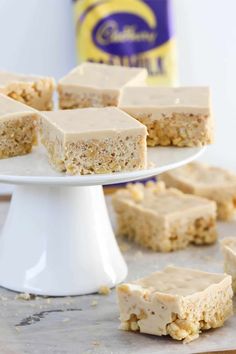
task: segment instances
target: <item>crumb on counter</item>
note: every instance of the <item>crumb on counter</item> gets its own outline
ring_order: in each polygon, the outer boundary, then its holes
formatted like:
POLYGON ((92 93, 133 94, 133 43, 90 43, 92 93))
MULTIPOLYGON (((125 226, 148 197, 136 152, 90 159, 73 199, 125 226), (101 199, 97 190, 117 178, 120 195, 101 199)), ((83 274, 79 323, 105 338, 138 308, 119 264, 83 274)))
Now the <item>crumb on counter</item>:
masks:
POLYGON ((91 302, 91 306, 94 307, 98 305, 98 301, 97 300, 94 300, 91 302))
POLYGON ((130 248, 130 245, 127 243, 123 241, 119 242, 118 240, 118 244, 121 251, 123 253, 127 252, 130 248))
POLYGON ((3 301, 7 301, 9 299, 5 296, 0 296, 0 300, 3 301))
POLYGON ((61 321, 64 322, 69 322, 71 320, 69 318, 65 318, 61 321))
POLYGON ((107 286, 103 286, 105 285, 101 286, 100 287, 98 291, 99 294, 102 295, 109 295, 111 293, 111 289, 107 286))
POLYGON ((23 300, 27 301, 36 299, 35 298, 35 295, 27 293, 20 293, 16 295, 15 298, 17 300, 23 300))
POLYGON ((101 343, 98 341, 94 340, 92 343, 93 346, 99 346, 101 343))
POLYGON ((143 257, 143 252, 139 250, 139 252, 138 250, 135 254, 135 258, 139 258, 143 257))

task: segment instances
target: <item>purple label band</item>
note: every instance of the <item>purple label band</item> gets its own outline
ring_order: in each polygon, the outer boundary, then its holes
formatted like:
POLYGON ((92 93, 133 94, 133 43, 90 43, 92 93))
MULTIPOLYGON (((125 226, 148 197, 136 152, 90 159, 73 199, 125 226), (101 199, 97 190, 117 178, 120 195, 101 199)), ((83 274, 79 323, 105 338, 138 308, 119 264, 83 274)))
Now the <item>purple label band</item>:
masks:
MULTIPOLYGON (((97 48, 111 55, 122 56, 130 56, 148 51, 160 46, 168 41, 172 36, 171 16, 170 12, 171 8, 170 4, 170 0, 142 0, 149 7, 156 19, 156 26, 150 27, 145 18, 130 12, 116 12, 111 14, 108 7, 106 16, 99 20, 92 31, 92 39, 97 48)), ((77 27, 81 25, 87 15, 91 11, 99 11, 99 5, 106 3, 109 5, 109 1, 105 0, 101 0, 101 1, 88 7, 78 20, 77 27)))

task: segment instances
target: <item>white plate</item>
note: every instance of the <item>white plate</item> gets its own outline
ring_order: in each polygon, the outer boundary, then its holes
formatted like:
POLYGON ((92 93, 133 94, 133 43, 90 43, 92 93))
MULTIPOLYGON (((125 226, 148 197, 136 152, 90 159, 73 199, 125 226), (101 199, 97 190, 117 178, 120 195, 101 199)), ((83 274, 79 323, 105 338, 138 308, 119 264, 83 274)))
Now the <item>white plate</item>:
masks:
POLYGON ((63 173, 56 172, 49 164, 46 153, 43 147, 39 147, 34 149, 32 153, 27 155, 8 159, 0 160, 0 182, 14 184, 31 184, 62 185, 81 186, 102 185, 120 183, 145 178, 159 174, 163 172, 183 165, 193 160, 202 154, 205 148, 199 147, 188 148, 166 147, 162 147, 148 148, 148 163, 150 167, 146 169, 137 171, 106 174, 102 174, 78 176, 69 176, 63 173))
POLYGON ((13 290, 37 294, 58 296, 86 294, 96 292, 101 285, 114 286, 126 278, 127 268, 116 242, 108 215, 101 185, 113 183, 129 181, 156 175, 162 172, 182 165, 198 157, 205 150, 201 148, 174 148, 166 147, 148 148, 148 159, 152 166, 148 169, 138 171, 96 175, 78 176, 68 176, 55 172, 48 163, 45 151, 41 147, 34 150, 32 154, 0 161, 0 182, 19 184, 15 187, 7 219, 3 228, 0 240, 0 285, 13 290))

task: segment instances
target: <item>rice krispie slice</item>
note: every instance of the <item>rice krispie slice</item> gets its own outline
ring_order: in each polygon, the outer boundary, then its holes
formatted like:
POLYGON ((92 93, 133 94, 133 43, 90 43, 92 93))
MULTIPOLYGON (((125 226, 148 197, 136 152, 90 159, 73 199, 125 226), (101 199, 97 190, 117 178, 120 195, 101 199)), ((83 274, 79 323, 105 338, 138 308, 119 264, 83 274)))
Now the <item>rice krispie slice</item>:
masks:
POLYGON ((69 174, 85 174, 108 173, 122 171, 128 171, 146 168, 146 156, 147 152, 146 143, 147 128, 125 113, 114 107, 108 107, 106 108, 89 108, 69 110, 64 110, 45 113, 41 120, 41 134, 42 142, 47 149, 50 162, 58 171, 65 171, 69 174))
POLYGON ((0 94, 0 159, 26 154, 31 152, 33 146, 37 144, 37 123, 38 115, 37 111, 4 95, 0 94))
POLYGON ((184 340, 184 342, 189 342, 199 337, 201 331, 222 326, 227 318, 231 316, 233 312, 232 299, 233 294, 231 286, 231 276, 224 274, 210 273, 192 269, 169 266, 162 271, 156 272, 135 281, 119 285, 117 288, 118 302, 120 311, 121 329, 161 336, 165 335, 169 335, 176 340, 184 340))
POLYGON ((186 248, 189 243, 200 244, 210 244, 215 242, 217 236, 216 231, 216 203, 204 198, 185 194, 178 190, 174 189, 166 189, 163 182, 156 183, 152 182, 148 182, 146 186, 140 183, 132 184, 128 185, 126 189, 118 190, 113 197, 113 205, 117 216, 118 234, 126 236, 130 239, 143 246, 153 249, 154 251, 167 252, 176 250, 186 248))
POLYGON ((234 293, 236 294, 236 237, 227 237, 221 241, 222 249, 224 257, 224 271, 228 274, 232 276, 232 285, 234 293))
POLYGON ((88 107, 94 107, 117 106, 121 89, 126 85, 144 85, 147 77, 147 70, 140 68, 134 68, 94 63, 85 62, 74 69, 61 79, 58 84, 59 104, 61 109, 68 109, 88 107))
POLYGON ((159 176, 160 180, 164 181, 167 187, 174 187, 179 189, 184 192, 204 197, 214 201, 217 203, 217 215, 219 219, 224 220, 232 219, 236 211, 236 175, 222 168, 210 166, 206 164, 194 162, 173 170, 164 173, 159 176))
POLYGON ((53 107, 53 95, 55 88, 55 82, 53 78, 49 77, 26 75, 18 74, 7 72, 0 72, 0 93, 4 94, 12 98, 29 106, 38 110, 51 110, 53 107))
POLYGON ((173 145, 182 147, 185 146, 200 146, 213 143, 213 125, 210 102, 209 88, 205 87, 181 87, 177 88, 169 87, 125 87, 122 91, 118 106, 123 110, 147 126, 148 133, 148 137, 147 141, 149 146, 164 145, 162 146, 173 145))

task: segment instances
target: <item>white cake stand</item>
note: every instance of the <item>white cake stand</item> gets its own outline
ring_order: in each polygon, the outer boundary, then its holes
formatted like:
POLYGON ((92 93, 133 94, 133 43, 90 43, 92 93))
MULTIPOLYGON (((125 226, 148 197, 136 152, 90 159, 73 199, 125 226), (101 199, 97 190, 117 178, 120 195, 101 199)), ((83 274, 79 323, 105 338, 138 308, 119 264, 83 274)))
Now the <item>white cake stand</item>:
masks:
POLYGON ((132 172, 82 176, 68 176, 55 172, 48 163, 45 153, 41 148, 35 149, 33 153, 26 156, 13 158, 0 161, 0 182, 16 185, 13 195, 7 219, 3 228, 0 240, 0 285, 12 290, 36 294, 57 296, 86 294, 96 292, 101 285, 113 286, 122 281, 127 276, 127 268, 116 242, 110 222, 102 189, 102 185, 131 181, 156 175, 168 170, 185 164, 198 157, 205 150, 201 148, 164 148, 148 148, 148 159, 151 165, 148 169, 132 172))

